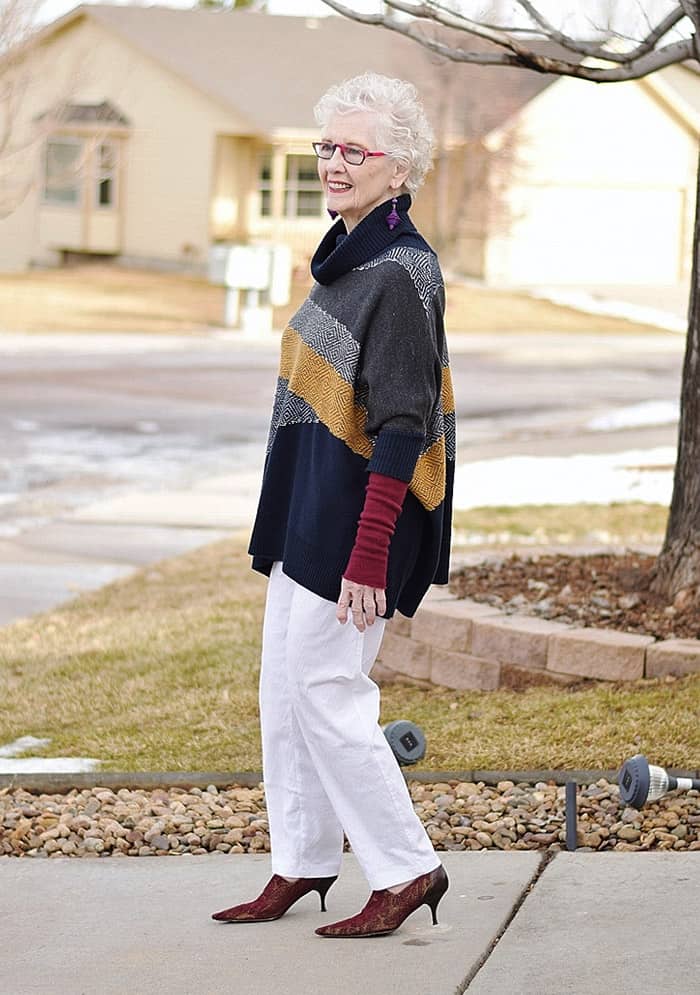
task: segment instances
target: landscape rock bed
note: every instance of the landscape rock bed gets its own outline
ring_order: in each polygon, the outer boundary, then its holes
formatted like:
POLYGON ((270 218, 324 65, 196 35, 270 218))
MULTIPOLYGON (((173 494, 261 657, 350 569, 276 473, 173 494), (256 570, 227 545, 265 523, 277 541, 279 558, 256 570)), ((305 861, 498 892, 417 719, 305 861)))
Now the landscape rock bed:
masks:
MULTIPOLYGON (((74 789, 64 794, 34 794, 22 788, 0 790, 0 855, 43 858, 71 856, 86 858, 196 854, 218 851, 225 853, 264 853, 271 849, 262 783, 248 788, 235 784, 219 790, 216 786, 149 790, 99 787, 74 789)), ((564 784, 502 781, 495 785, 455 780, 428 783, 407 781, 415 808, 437 850, 559 850, 565 848, 564 784)), ((621 805, 618 786, 602 778, 593 784, 578 787, 579 849, 592 850, 700 850, 700 792, 674 792, 638 811, 621 805)))
POLYGON ((558 554, 537 554, 525 557, 513 554, 506 558, 491 558, 476 564, 462 567, 453 572, 448 589, 459 598, 469 598, 498 608, 506 614, 525 614, 556 622, 610 629, 653 637, 658 640, 689 638, 700 638, 700 610, 689 602, 687 595, 681 595, 671 604, 648 589, 656 557, 636 552, 627 552, 620 554, 592 554, 581 556, 558 554))

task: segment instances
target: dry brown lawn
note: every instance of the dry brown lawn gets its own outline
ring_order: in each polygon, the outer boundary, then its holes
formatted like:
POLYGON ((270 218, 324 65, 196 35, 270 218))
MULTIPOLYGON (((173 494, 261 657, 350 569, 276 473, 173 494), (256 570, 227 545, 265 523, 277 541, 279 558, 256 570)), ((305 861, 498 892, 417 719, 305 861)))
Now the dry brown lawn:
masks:
MULTIPOLYGON (((261 770, 257 689, 265 579, 251 572, 243 538, 239 536, 155 565, 43 615, 0 629, 0 743, 28 734, 52 740, 44 755, 93 757, 105 760, 105 770, 261 770)), ((429 751, 419 767, 432 770, 495 769, 617 768, 625 757, 642 751, 664 766, 700 767, 697 717, 700 711, 700 674, 684 678, 484 692, 387 684, 382 690, 382 723, 405 717, 418 723, 425 732, 429 751)))
MULTIPOLYGON (((37 271, 18 275, 0 275, 0 332, 96 332, 203 333, 222 326, 225 292, 202 277, 129 269, 98 263, 37 271)), ((511 292, 458 285, 447 287, 447 328, 452 331, 491 333, 518 332, 623 333, 659 332, 657 328, 610 317, 597 316, 511 292)), ((302 282, 295 284, 290 305, 275 310, 274 326, 283 327, 307 294, 310 284, 302 282)))
POLYGON ((665 533, 669 511, 667 506, 637 502, 615 502, 605 505, 582 503, 575 505, 546 505, 494 506, 455 511, 453 515, 453 550, 463 551, 477 544, 516 544, 533 545, 588 543, 661 545, 665 533))

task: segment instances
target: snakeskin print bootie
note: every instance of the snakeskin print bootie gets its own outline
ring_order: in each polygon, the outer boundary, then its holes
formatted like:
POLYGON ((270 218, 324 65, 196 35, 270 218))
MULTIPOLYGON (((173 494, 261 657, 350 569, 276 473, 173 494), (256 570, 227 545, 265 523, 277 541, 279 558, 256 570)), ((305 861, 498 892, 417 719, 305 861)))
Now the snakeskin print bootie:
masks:
POLYGON ((274 874, 258 898, 251 902, 238 905, 212 914, 213 919, 224 922, 264 922, 278 919, 300 898, 312 891, 317 891, 321 900, 321 911, 326 911, 325 897, 332 884, 337 880, 337 876, 314 878, 300 878, 296 881, 290 882, 280 875, 274 874))
POLYGON ((400 926, 407 917, 423 905, 429 905, 432 912, 433 925, 437 925, 437 907, 449 884, 445 869, 442 864, 434 870, 416 878, 399 893, 393 893, 388 889, 373 891, 367 903, 360 913, 347 919, 317 928, 315 932, 320 936, 341 937, 369 937, 387 935, 400 926))

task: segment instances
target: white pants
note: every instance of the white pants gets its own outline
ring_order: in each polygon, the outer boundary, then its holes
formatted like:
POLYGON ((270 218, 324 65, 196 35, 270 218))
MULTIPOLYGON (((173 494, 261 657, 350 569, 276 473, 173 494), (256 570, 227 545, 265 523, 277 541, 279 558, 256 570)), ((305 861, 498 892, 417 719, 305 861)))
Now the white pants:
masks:
POLYGON ((264 623, 259 697, 263 751, 263 772, 270 832, 273 872, 289 877, 334 876, 340 872, 344 831, 372 890, 384 889, 438 868, 440 861, 413 806, 403 775, 379 724, 379 687, 368 677, 381 643, 385 621, 380 619, 360 633, 349 619, 343 626, 335 619, 336 605, 310 592, 283 574, 281 562, 274 562, 269 581, 264 623))

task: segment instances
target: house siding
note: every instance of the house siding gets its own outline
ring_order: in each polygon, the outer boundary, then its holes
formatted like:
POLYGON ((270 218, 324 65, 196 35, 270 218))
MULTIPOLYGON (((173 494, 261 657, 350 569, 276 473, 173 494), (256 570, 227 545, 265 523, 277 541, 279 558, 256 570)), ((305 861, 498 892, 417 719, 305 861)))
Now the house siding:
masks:
MULTIPOLYGON (((675 284, 687 274, 690 247, 689 202, 693 196, 697 140, 675 116, 670 114, 637 82, 600 86, 574 79, 563 79, 533 99, 517 118, 519 133, 518 168, 508 193, 513 221, 510 230, 488 239, 484 274, 488 283, 506 285, 613 283, 675 284)), ((493 142, 503 139, 506 128, 490 136, 493 142)))
MULTIPOLYGON (((18 133, 30 134, 32 117, 45 111, 59 94, 69 101, 84 103, 112 102, 130 121, 130 132, 122 141, 122 167, 119 204, 118 252, 129 259, 157 260, 178 265, 205 267, 210 239, 210 209, 214 180, 215 137, 217 133, 235 134, 245 128, 243 122, 129 44, 113 36, 86 17, 48 39, 34 55, 32 62, 33 85, 22 105, 18 133)), ((98 251, 101 239, 111 240, 114 233, 105 231, 105 218, 91 217, 92 238, 86 235, 85 214, 75 207, 41 207, 42 143, 34 146, 32 167, 38 181, 23 213, 36 213, 31 238, 14 238, 20 222, 14 215, 0 223, 3 268, 21 270, 32 262, 46 264, 57 262, 57 250, 64 247, 98 251)))

